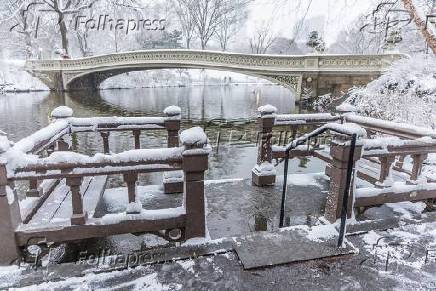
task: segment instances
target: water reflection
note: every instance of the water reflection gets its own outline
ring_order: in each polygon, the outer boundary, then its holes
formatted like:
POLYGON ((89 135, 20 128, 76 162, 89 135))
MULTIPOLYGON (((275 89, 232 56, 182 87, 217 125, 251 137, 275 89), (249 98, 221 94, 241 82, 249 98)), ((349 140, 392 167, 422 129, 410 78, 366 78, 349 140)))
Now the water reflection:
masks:
MULTIPOLYGON (((228 142, 228 134, 233 131, 234 136, 239 136, 245 132, 250 133, 255 132, 254 118, 257 114, 257 108, 262 105, 271 104, 278 108, 279 113, 294 113, 299 109, 295 106, 294 99, 291 92, 283 87, 271 85, 241 85, 237 86, 211 86, 127 89, 117 90, 104 90, 97 92, 73 92, 62 94, 51 92, 40 92, 0 95, 0 129, 8 133, 11 140, 16 141, 30 134, 48 123, 48 116, 52 109, 60 105, 66 105, 73 108, 75 116, 81 117, 98 116, 115 116, 161 115, 164 108, 170 105, 179 105, 182 110, 182 129, 195 125, 206 127, 206 132, 212 141, 216 140, 217 132, 222 132, 224 138, 220 141, 219 151, 215 150, 210 157, 210 166, 207 175, 207 179, 215 179, 241 177, 246 178, 250 177, 252 167, 256 160, 256 150, 254 142, 228 142), (248 119, 252 122, 232 123, 224 125, 209 122, 217 119, 248 119)), ((102 150, 102 144, 100 136, 90 133, 78 135, 78 147, 81 153, 93 154, 102 150)), ((133 148, 133 140, 130 132, 111 134, 111 151, 118 152, 133 148)), ((162 131, 149 131, 141 134, 141 144, 145 147, 159 147, 166 145, 166 133, 162 131)), ((297 167, 299 161, 295 160, 290 163, 297 172, 319 170, 319 163, 312 161, 305 161, 297 167)), ((151 175, 146 179, 150 183, 161 183, 160 175, 151 175)))
POLYGON ((280 86, 256 86, 240 85, 238 86, 207 86, 156 88, 147 88, 123 90, 106 90, 100 91, 102 100, 116 107, 125 109, 130 112, 140 112, 150 114, 158 114, 162 112, 165 107, 171 104, 176 105, 182 108, 182 118, 205 121, 217 118, 227 119, 244 118, 254 118, 258 107, 265 104, 271 104, 277 107, 280 113, 290 113, 295 111, 295 101, 294 97, 290 91, 280 86))

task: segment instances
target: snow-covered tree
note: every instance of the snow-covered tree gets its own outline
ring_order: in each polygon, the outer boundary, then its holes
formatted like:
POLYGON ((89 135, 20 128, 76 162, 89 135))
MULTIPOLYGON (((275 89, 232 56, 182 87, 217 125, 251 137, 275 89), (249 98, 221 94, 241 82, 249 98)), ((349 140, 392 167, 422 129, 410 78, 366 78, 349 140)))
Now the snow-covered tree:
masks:
POLYGON ((70 49, 69 45, 68 32, 68 27, 66 21, 66 16, 72 14, 77 13, 83 10, 88 9, 97 1, 95 0, 71 0, 67 1, 57 0, 43 0, 40 2, 45 4, 44 10, 45 12, 54 13, 56 21, 59 27, 59 32, 61 36, 61 40, 62 48, 68 56, 70 49))
POLYGON ((349 96, 345 102, 357 107, 360 113, 369 116, 400 122, 404 122, 422 126, 436 128, 436 117, 434 113, 436 109, 436 60, 435 56, 415 55, 407 59, 400 60, 393 64, 392 67, 379 78, 369 83, 366 87, 352 88, 349 92, 349 96))
POLYGON ((247 17, 247 5, 248 1, 242 0, 243 1, 238 0, 232 5, 236 8, 223 15, 221 22, 216 32, 216 35, 220 45, 222 51, 227 51, 229 41, 234 38, 240 28, 243 24, 247 17))
POLYGON ((265 54, 269 48, 273 43, 275 39, 275 35, 271 28, 271 21, 266 21, 259 23, 257 23, 253 32, 249 38, 249 41, 251 52, 255 54, 265 54))
POLYGON ((148 38, 143 39, 141 46, 146 49, 166 48, 170 48, 174 49, 183 47, 182 46, 182 32, 179 30, 175 30, 171 31, 168 31, 170 32, 165 31, 160 35, 153 37, 155 35, 152 35, 148 38))
POLYGON ((176 14, 178 18, 179 22, 185 41, 185 45, 188 50, 191 46, 191 42, 194 37, 194 21, 193 14, 190 10, 193 4, 191 2, 194 0, 174 0, 176 14))
POLYGON ((325 51, 325 43, 321 36, 319 35, 318 31, 311 31, 309 34, 308 39, 306 45, 311 48, 316 52, 321 53, 325 51))
MULTIPOLYGON (((178 3, 177 12, 182 22, 182 26, 186 26, 191 25, 191 20, 195 32, 198 37, 202 49, 205 49, 208 43, 214 35, 216 35, 221 26, 225 24, 226 20, 234 13, 235 17, 242 14, 242 12, 251 0, 176 0, 178 3)), ((185 39, 187 39, 187 35, 186 28, 184 28, 185 32, 185 39)), ((229 24, 227 21, 227 27, 229 24)))

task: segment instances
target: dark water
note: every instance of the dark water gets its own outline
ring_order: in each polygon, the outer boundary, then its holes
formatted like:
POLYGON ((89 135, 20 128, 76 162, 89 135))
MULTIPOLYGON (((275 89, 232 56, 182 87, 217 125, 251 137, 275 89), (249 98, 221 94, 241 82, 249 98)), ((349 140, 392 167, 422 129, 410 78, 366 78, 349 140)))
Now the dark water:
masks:
MULTIPOLYGON (((103 90, 99 92, 74 92, 62 94, 43 92, 38 92, 0 95, 0 129, 8 133, 9 139, 16 141, 34 132, 48 123, 48 117, 52 109, 60 105, 66 105, 72 108, 76 117, 104 116, 161 116, 164 108, 170 105, 180 106, 182 110, 182 128, 201 125, 206 131, 214 150, 210 158, 210 165, 207 175, 207 179, 248 178, 251 174, 251 169, 256 161, 256 130, 254 122, 259 105, 272 104, 278 108, 279 113, 296 113, 306 111, 295 105, 293 94, 283 87, 271 85, 240 85, 238 86, 227 86, 152 88, 113 90, 103 90), (220 132, 219 145, 216 143, 220 132)), ((93 133, 79 135, 79 151, 90 155, 103 150, 100 136, 93 133)), ((130 132, 110 134, 111 151, 118 152, 133 148, 133 139, 130 132)), ((141 134, 141 144, 145 147, 157 147, 166 145, 166 131, 149 131, 141 134)), ((314 172, 322 170, 316 161, 294 160, 290 164, 291 172, 314 172)), ((147 182, 160 183, 160 176, 150 175, 147 182)))

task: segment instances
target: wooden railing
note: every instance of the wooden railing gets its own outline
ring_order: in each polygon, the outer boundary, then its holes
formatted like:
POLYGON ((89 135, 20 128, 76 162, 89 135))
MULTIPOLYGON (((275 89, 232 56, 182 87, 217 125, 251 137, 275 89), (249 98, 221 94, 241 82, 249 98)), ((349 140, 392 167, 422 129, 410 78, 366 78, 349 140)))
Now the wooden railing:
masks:
POLYGON ((367 207, 390 203, 406 201, 419 201, 436 198, 436 181, 430 177, 426 177, 422 172, 425 161, 430 153, 436 153, 436 130, 400 123, 359 116, 354 114, 349 114, 344 117, 346 121, 358 124, 367 130, 374 139, 363 140, 363 149, 362 160, 359 165, 358 177, 372 184, 374 187, 356 189, 355 207, 362 209, 367 207), (405 161, 408 157, 410 161, 408 162, 409 168, 405 168, 405 161))
MULTIPOLYGON (((348 208, 372 206, 390 202, 415 201, 436 198, 436 181, 422 176, 423 164, 429 153, 436 153, 436 132, 430 129, 349 114, 338 115, 326 114, 291 114, 283 115, 275 114, 275 108, 269 105, 259 108, 258 124, 261 137, 258 146, 258 152, 257 163, 252 172, 252 180, 255 185, 262 186, 274 184, 276 173, 271 161, 286 159, 285 147, 280 143, 287 144, 299 138, 299 130, 306 132, 330 124, 338 123, 360 127, 366 131, 366 138, 360 138, 355 150, 354 156, 355 170, 357 177, 371 183, 374 187, 357 189, 355 193, 350 193, 351 201, 356 201, 348 208), (284 139, 278 138, 278 144, 273 145, 273 131, 277 134, 277 130, 286 132, 284 139), (408 156, 411 160, 409 169, 404 168, 404 163, 408 156), (396 176, 393 182, 389 179, 392 175, 396 176)), ((289 152, 289 159, 308 156, 317 157, 327 163, 326 170, 326 175, 330 177, 330 186, 325 213, 327 220, 334 221, 339 218, 342 194, 345 186, 346 168, 348 161, 349 143, 344 142, 344 136, 329 133, 313 138, 308 138, 305 144, 297 147, 289 152)))
POLYGON ((20 256, 20 248, 32 244, 68 241, 126 233, 135 233, 150 232, 159 234, 170 240, 180 240, 205 236, 204 181, 204 172, 207 168, 209 148, 206 136, 201 128, 194 128, 183 131, 179 139, 178 130, 180 126, 180 109, 171 106, 166 112, 167 117, 140 117, 118 118, 114 117, 74 118, 71 111, 66 108, 57 109, 53 111, 51 124, 8 148, 3 142, 1 149, 5 152, 0 153, 0 217, 2 221, 0 232, 2 239, 0 251, 0 263, 8 263, 20 256), (143 210, 137 196, 136 183, 140 173, 182 171, 183 204, 179 207, 155 210, 143 210), (103 135, 103 152, 90 156, 73 152, 69 139, 77 132, 92 132, 107 133, 119 130, 128 130, 133 132, 135 149, 117 153, 110 153, 109 143, 103 135), (98 218, 93 216, 93 212, 103 194, 107 175, 122 175, 127 186, 128 205, 125 213, 107 214, 98 218), (44 203, 50 195, 55 195, 55 189, 62 180, 71 192, 71 217, 51 221, 34 221, 43 208, 44 203), (140 149, 138 136, 141 130, 167 129, 168 133, 168 148, 148 149, 140 149), (30 189, 27 193, 34 202, 27 210, 21 209, 15 185, 18 181, 30 181, 30 189), (99 185, 103 188, 92 192, 95 197, 89 197, 90 178, 95 179, 103 176, 103 181, 99 185), (177 146, 180 138, 181 147, 177 146), (38 190, 38 182, 42 182, 38 190))

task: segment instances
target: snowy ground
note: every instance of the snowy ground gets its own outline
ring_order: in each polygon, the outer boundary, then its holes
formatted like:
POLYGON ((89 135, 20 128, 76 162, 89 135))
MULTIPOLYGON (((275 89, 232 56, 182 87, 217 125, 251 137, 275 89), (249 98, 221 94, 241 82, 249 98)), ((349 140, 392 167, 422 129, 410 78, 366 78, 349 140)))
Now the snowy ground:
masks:
MULTIPOLYGON (((433 274, 436 270, 436 216, 432 213, 421 213, 424 208, 422 202, 414 203, 406 202, 386 205, 368 210, 373 218, 381 218, 395 215, 402 218, 401 226, 387 231, 373 231, 347 237, 349 241, 360 250, 358 254, 334 259, 325 259, 250 270, 244 270, 235 252, 224 248, 215 255, 198 256, 194 254, 191 259, 182 259, 101 273, 101 269, 91 266, 81 271, 82 277, 74 269, 81 267, 74 264, 63 270, 61 265, 45 265, 31 282, 27 281, 25 290, 53 290, 57 289, 78 290, 106 290, 115 288, 131 290, 253 290, 258 289, 273 290, 311 290, 318 289, 351 290, 361 289, 376 290, 430 290, 436 286, 436 279, 433 274), (59 281, 44 281, 56 273, 67 277, 59 281)), ((236 211, 218 211, 212 207, 208 211, 208 219, 209 229, 216 234, 219 230, 229 234, 233 231, 240 231, 246 220, 235 220, 236 211), (217 228, 212 225, 221 224, 229 225, 230 221, 240 226, 233 228, 217 228)), ((298 219, 298 211, 305 211, 294 207, 299 203, 306 204, 294 198, 300 196, 296 190, 300 187, 323 187, 322 175, 302 175, 294 174, 289 177, 291 190, 290 195, 290 209, 298 219)), ((0 288, 5 288, 12 285, 19 286, 21 280, 36 270, 30 272, 23 267, 12 266, 0 268, 0 288)), ((126 196, 115 189, 108 192, 105 199, 112 212, 122 211, 126 196)), ((270 207, 263 205, 268 201, 252 197, 245 211, 256 211, 256 205, 263 207, 257 209, 267 214, 270 207)), ((159 197, 159 188, 149 186, 146 195, 140 197, 142 204, 152 206, 152 197, 159 197)), ((208 192, 208 205, 219 205, 227 209, 231 204, 222 205, 231 198, 219 199, 208 192)), ((126 235, 111 242, 120 246, 119 251, 127 250, 132 236, 126 235)), ((163 245, 161 241, 152 239, 147 235, 144 239, 148 247, 163 245)), ((244 183, 241 179, 224 180, 226 186, 244 183)), ((209 181, 205 185, 219 190, 219 181, 209 181)), ((247 200, 246 194, 232 199, 235 201, 247 200)), ((217 240, 215 249, 221 249, 222 240, 217 240)), ((235 209, 239 209, 241 205, 233 203, 235 209)), ((223 188, 219 193, 230 192, 223 188)), ((194 245, 199 242, 194 241, 189 244, 194 245)))
MULTIPOLYGON (((271 290, 362 290, 433 290, 436 286, 436 279, 434 275, 436 268, 436 254, 433 247, 436 243, 435 222, 416 225, 408 225, 388 231, 375 231, 348 238, 354 245, 360 248, 359 254, 348 257, 311 261, 245 271, 242 267, 236 254, 231 251, 224 254, 220 254, 139 267, 106 273, 90 272, 83 276, 70 278, 56 282, 47 282, 27 287, 21 290, 52 290, 56 289, 77 290, 106 290, 110 289, 145 290, 256 290, 260 289, 271 290)), ((15 266, 1 269, 0 276, 2 289, 18 280, 21 272, 15 266)))

